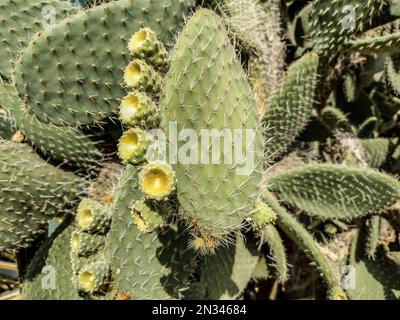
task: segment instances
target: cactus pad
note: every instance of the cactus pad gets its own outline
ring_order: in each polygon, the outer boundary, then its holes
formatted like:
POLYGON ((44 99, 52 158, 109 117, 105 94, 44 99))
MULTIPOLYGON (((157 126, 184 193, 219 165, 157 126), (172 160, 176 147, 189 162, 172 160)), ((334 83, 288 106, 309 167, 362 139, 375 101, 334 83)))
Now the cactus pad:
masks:
POLYGON ((72 174, 52 166, 39 157, 28 145, 2 140, 0 144, 0 240, 0 249, 14 249, 25 246, 46 230, 46 224, 54 216, 62 213, 66 207, 78 199, 86 185, 84 180, 72 174))
POLYGON ((127 44, 129 38, 144 25, 151 27, 165 44, 169 44, 172 39, 172 31, 178 31, 192 1, 188 0, 181 1, 169 0, 121 0, 103 4, 84 11, 61 22, 54 28, 43 32, 28 45, 16 66, 15 75, 18 91, 31 111, 43 122, 51 122, 57 125, 75 125, 96 123, 102 119, 113 114, 125 94, 121 81, 123 69, 129 61, 129 55, 127 44))
POLYGON ((325 164, 320 164, 316 165, 310 165, 271 177, 269 181, 271 190, 277 192, 282 199, 312 215, 328 218, 334 218, 349 219, 367 215, 376 211, 381 211, 391 206, 400 200, 400 183, 395 179, 390 176, 371 169, 364 168, 325 164))
MULTIPOLYGON (((220 17, 209 10, 201 9, 189 20, 184 30, 179 37, 172 55, 170 68, 165 81, 164 90, 165 96, 161 102, 163 129, 174 138, 173 123, 177 124, 177 134, 181 134, 182 129, 192 130, 196 137, 191 142, 192 149, 199 159, 185 164, 178 160, 177 164, 173 163, 178 181, 177 187, 178 197, 181 207, 181 214, 196 236, 211 244, 210 239, 216 239, 216 244, 234 230, 240 229, 244 216, 251 212, 257 191, 257 185, 260 180, 260 166, 262 150, 262 143, 255 101, 248 82, 220 17), (210 164, 210 154, 206 155, 201 153, 210 150, 211 145, 202 134, 222 130, 229 136, 236 130, 243 134, 236 145, 236 149, 243 146, 246 137, 253 142, 254 148, 245 148, 246 155, 254 157, 249 169, 241 174, 240 169, 246 169, 240 161, 227 159, 222 151, 218 151, 219 161, 210 164), (201 140, 206 141, 206 146, 201 147, 201 140), (205 156, 200 162, 200 155, 205 156)), ((225 149, 232 148, 232 140, 219 142, 225 149)), ((177 146, 184 149, 184 144, 181 140, 177 146)), ((172 151, 170 158, 174 156, 172 151)))

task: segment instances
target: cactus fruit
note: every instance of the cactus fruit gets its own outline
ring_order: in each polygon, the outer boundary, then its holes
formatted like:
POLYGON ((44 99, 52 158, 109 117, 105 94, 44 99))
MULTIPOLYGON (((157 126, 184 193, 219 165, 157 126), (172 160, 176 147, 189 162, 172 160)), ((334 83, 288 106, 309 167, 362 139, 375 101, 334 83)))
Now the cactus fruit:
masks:
MULTIPOLYGON (((99 177, 96 184, 92 182, 92 188, 100 187, 96 192, 103 195, 98 200, 86 198, 81 201, 77 209, 74 226, 75 228, 71 234, 70 239, 70 261, 72 269, 72 273, 71 278, 76 290, 80 296, 86 299, 104 299, 110 296, 111 275, 107 257, 105 253, 105 244, 106 236, 109 230, 111 221, 110 206, 105 196, 111 191, 107 188, 104 188, 102 178, 104 177, 99 177)), ((104 169, 102 173, 109 173, 108 169, 104 169)))
POLYGON ((32 40, 18 61, 15 70, 16 85, 21 96, 29 109, 41 122, 50 122, 57 125, 76 125, 98 123, 101 119, 112 115, 124 95, 124 91, 120 81, 122 77, 122 68, 127 64, 129 56, 127 42, 133 31, 140 29, 141 25, 145 24, 153 29, 165 44, 169 44, 172 39, 172 34, 170 30, 178 31, 184 17, 193 1, 189 0, 180 1, 166 0, 141 0, 137 1, 123 0, 103 4, 84 11, 61 22, 51 29, 43 32, 36 38, 32 40))
POLYGON ((132 207, 132 216, 134 221, 136 225, 140 231, 145 233, 152 232, 157 228, 163 226, 165 223, 160 213, 154 210, 147 204, 143 200, 139 200, 134 203, 132 207))
POLYGON ((129 42, 128 47, 131 54, 138 59, 147 60, 151 65, 163 70, 168 66, 168 53, 163 44, 153 30, 149 28, 141 28, 138 32, 134 34, 129 42))
POLYGON ((99 248, 103 247, 105 242, 105 238, 101 235, 93 235, 78 231, 75 230, 71 235, 71 253, 80 256, 84 256, 91 255, 97 252, 99 248))
MULTIPOLYGON (((247 148, 247 156, 254 156, 252 167, 241 175, 240 169, 219 150, 219 164, 210 164, 208 155, 202 155, 202 163, 182 164, 178 161, 174 167, 177 179, 177 194, 180 205, 180 214, 191 228, 198 245, 209 244, 211 249, 222 242, 232 231, 240 229, 243 219, 252 209, 252 202, 257 193, 257 185, 260 180, 260 158, 262 144, 256 106, 249 83, 231 44, 226 30, 219 16, 207 9, 200 9, 191 18, 178 38, 176 46, 172 54, 170 68, 164 82, 164 96, 160 104, 162 112, 162 126, 168 135, 173 135, 176 128, 178 133, 183 129, 192 130, 197 136, 194 142, 199 150, 211 149, 210 141, 206 141, 207 146, 200 148, 201 141, 200 136, 206 133, 202 129, 218 131, 223 129, 228 135, 240 131, 241 137, 236 142, 243 150, 243 142, 247 139, 253 142, 254 148, 247 148), (174 130, 174 122, 177 126, 174 130)), ((232 147, 232 142, 224 141, 224 150, 232 147)), ((183 142, 179 141, 177 148, 183 147, 183 142)), ((173 158, 174 154, 168 155, 173 158)))
POLYGON ((154 69, 143 60, 135 59, 129 63, 124 72, 124 81, 127 86, 134 89, 138 90, 149 91, 155 93, 161 90, 161 78, 154 69))
POLYGON ((1 168, 0 175, 0 207, 2 213, 0 219, 0 250, 10 250, 26 246, 34 240, 40 234, 44 232, 47 222, 53 217, 62 213, 70 205, 82 195, 86 182, 73 174, 52 166, 39 157, 28 145, 2 140, 0 144, 0 164, 1 168))
POLYGON ((276 221, 276 213, 265 203, 260 200, 258 200, 255 206, 255 211, 252 216, 252 220, 256 227, 259 228, 263 228, 265 225, 272 224, 276 221))
POLYGON ((147 135, 146 131, 139 128, 132 128, 124 133, 121 138, 118 147, 118 152, 119 156, 123 161, 124 163, 128 163, 137 164, 142 162, 146 159, 146 155, 148 142, 147 135))
POLYGON ((318 164, 316 165, 309 165, 302 168, 293 170, 283 174, 274 176, 269 179, 269 189, 278 193, 282 199, 312 215, 327 218, 332 218, 349 219, 364 216, 377 211, 382 211, 393 205, 400 200, 400 183, 395 179, 390 176, 368 168, 350 167, 342 165, 318 164))
POLYGON ((77 216, 76 218, 78 227, 83 231, 93 233, 103 232, 109 228, 110 222, 110 209, 109 207, 89 198, 86 198, 80 202, 77 212, 77 216))
POLYGON ((100 291, 106 284, 107 286, 107 281, 109 277, 109 267, 107 263, 102 261, 96 261, 96 262, 86 265, 80 270, 78 278, 79 278, 79 289, 87 293, 92 293, 100 291))
POLYGON ((152 162, 152 163, 145 165, 139 174, 139 182, 140 188, 144 195, 150 199, 158 200, 159 201, 164 199, 171 195, 175 188, 175 173, 169 164, 158 162, 152 162))
POLYGON ((136 92, 131 92, 122 100, 119 113, 119 117, 122 123, 127 126, 132 127, 138 126, 146 128, 155 126, 158 123, 156 114, 157 112, 157 108, 155 104, 149 96, 141 92, 135 91, 136 92))

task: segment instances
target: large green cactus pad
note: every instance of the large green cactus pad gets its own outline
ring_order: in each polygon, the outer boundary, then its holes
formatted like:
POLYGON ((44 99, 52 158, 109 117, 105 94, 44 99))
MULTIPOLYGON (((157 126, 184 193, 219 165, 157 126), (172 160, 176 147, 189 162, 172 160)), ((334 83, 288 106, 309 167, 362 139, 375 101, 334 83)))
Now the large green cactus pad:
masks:
POLYGON ((0 40, 2 47, 0 58, 0 75, 6 78, 11 78, 13 69, 13 64, 17 58, 20 50, 28 44, 30 37, 43 28, 49 27, 59 19, 64 17, 69 13, 75 13, 74 7, 67 2, 58 0, 3 0, 0 4, 0 40))
MULTIPOLYGON (((171 59, 171 66, 165 81, 165 96, 161 102, 163 113, 162 127, 173 140, 186 128, 196 135, 191 142, 192 156, 186 165, 180 156, 177 160, 175 167, 178 184, 177 189, 182 215, 195 230, 200 237, 221 239, 232 231, 240 228, 244 216, 251 212, 260 176, 260 156, 262 152, 262 143, 255 101, 245 74, 228 37, 226 29, 219 16, 207 9, 200 9, 189 21, 179 38, 171 59), (220 139, 218 152, 219 160, 211 163, 211 148, 216 149, 202 133, 207 134, 214 130, 219 134, 223 129, 233 136, 236 128, 242 136, 238 141, 244 143, 241 150, 238 142, 235 147, 247 156, 255 156, 248 163, 250 169, 241 171, 246 163, 240 163, 234 158, 230 159, 224 156, 225 147, 232 148, 232 142, 225 138, 220 139), (254 147, 246 148, 246 138, 253 142, 254 147), (202 146, 202 141, 206 141, 206 147, 202 146), (176 122, 176 135, 173 127, 176 122)), ((188 146, 187 141, 178 141, 178 150, 184 145, 188 146)), ((169 157, 173 160, 174 154, 170 152, 169 157)))
POLYGON ((42 123, 33 115, 27 109, 22 100, 18 97, 14 87, 7 84, 0 84, 0 105, 7 109, 15 120, 16 124, 18 128, 34 146, 54 159, 62 161, 70 165, 78 167, 89 171, 98 167, 103 156, 95 143, 89 137, 79 130, 71 127, 58 127, 52 124, 42 123))
POLYGON ((18 61, 15 72, 16 83, 20 95, 33 113, 43 122, 51 122, 57 125, 78 125, 95 123, 115 112, 125 94, 122 83, 123 69, 129 62, 129 54, 127 45, 130 37, 143 26, 151 27, 165 44, 169 44, 173 38, 173 33, 178 31, 185 15, 192 0, 122 0, 104 4, 82 12, 58 24, 55 28, 42 32, 37 38, 33 39, 18 61))
POLYGON ((143 197, 138 186, 138 169, 132 166, 128 166, 122 175, 115 192, 114 208, 112 214, 112 224, 106 240, 107 254, 110 260, 111 268, 113 273, 114 287, 117 295, 125 295, 132 299, 168 299, 179 296, 179 289, 184 285, 193 269, 193 254, 187 248, 187 238, 179 231, 168 228, 162 231, 149 233, 141 233, 133 220, 130 206, 143 197))
POLYGON ((85 186, 84 181, 73 174, 54 167, 43 160, 27 145, 4 140, 0 144, 0 250, 7 249, 15 249, 19 247, 26 246, 40 234, 46 230, 46 224, 54 215, 62 213, 64 208, 78 198, 85 186))
POLYGON ((321 164, 310 165, 271 177, 269 181, 271 190, 277 192, 283 200, 299 208, 312 215, 319 216, 325 218, 334 218, 349 219, 357 217, 364 216, 377 211, 381 211, 391 206, 400 200, 400 183, 395 179, 390 176, 368 168, 353 167, 341 165, 321 164))
POLYGON ((333 1, 327 0, 314 0, 312 4, 312 9, 310 13, 310 24, 311 36, 314 41, 314 47, 317 52, 326 54, 339 52, 347 42, 355 36, 366 30, 372 23, 373 18, 381 11, 385 4, 385 1, 357 0, 337 0, 333 1))
POLYGON ((290 67, 284 79, 280 89, 274 96, 266 112, 264 119, 265 126, 267 127, 266 136, 267 140, 266 149, 266 159, 277 158, 285 152, 305 128, 311 118, 316 95, 319 60, 318 55, 312 52, 303 56, 290 67))

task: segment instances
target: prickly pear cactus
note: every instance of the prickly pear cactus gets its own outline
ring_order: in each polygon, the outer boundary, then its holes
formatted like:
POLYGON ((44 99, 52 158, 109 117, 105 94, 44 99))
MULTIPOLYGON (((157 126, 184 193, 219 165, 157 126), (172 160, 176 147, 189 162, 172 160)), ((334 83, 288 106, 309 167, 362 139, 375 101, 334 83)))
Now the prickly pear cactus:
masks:
POLYGON ((70 219, 60 225, 50 238, 49 237, 36 254, 31 263, 27 271, 26 277, 27 281, 23 293, 23 297, 28 300, 81 300, 72 281, 72 267, 69 257, 70 237, 72 230, 70 219))
POLYGON ((399 290, 400 142, 399 47, 400 39, 399 8, 397 1, 325 0, 302 1, 258 0, 120 0, 108 1, 4 0, 0 5, 0 95, 0 300, 18 297, 35 300, 236 299, 399 299, 399 290))
POLYGON ((54 159, 66 162, 71 165, 82 169, 85 171, 91 171, 96 169, 100 164, 104 156, 96 146, 96 142, 92 140, 79 129, 70 127, 59 127, 49 124, 42 123, 33 115, 28 110, 11 85, 5 84, 0 84, 0 105, 8 109, 11 116, 15 119, 16 125, 24 136, 37 148, 54 159))
POLYGON ((329 218, 337 218, 348 219, 369 214, 375 211, 383 211, 398 202, 400 197, 400 183, 395 179, 389 176, 370 169, 361 169, 356 167, 352 167, 332 165, 311 165, 272 177, 269 181, 270 185, 270 189, 276 192, 286 201, 311 214, 329 218))
MULTIPOLYGON (((171 58, 171 65, 164 84, 164 96, 160 104, 163 111, 161 125, 171 139, 177 139, 176 135, 184 129, 191 130, 194 135, 192 158, 184 163, 178 163, 174 166, 178 180, 177 191, 181 215, 192 230, 195 238, 193 245, 205 250, 211 250, 224 240, 232 231, 239 231, 245 216, 252 210, 262 169, 262 147, 261 126, 258 120, 255 101, 251 93, 251 89, 220 17, 211 11, 202 9, 192 17, 179 37, 171 58), (205 139, 215 139, 215 133, 219 135, 219 131, 232 137, 231 141, 224 141, 217 155, 222 161, 215 161, 215 154, 202 154, 202 144, 205 139), (234 142, 237 152, 248 151, 242 159, 243 167, 238 166, 234 159, 224 159, 225 151, 232 146, 237 132, 239 136, 234 142), (214 136, 203 136, 208 133, 214 136)), ((185 148, 186 143, 178 142, 176 149, 185 148)), ((173 154, 174 150, 170 150, 169 159, 179 156, 173 154)), ((211 147, 210 142, 206 140, 205 144, 211 147)))
POLYGON ((52 166, 39 157, 28 145, 9 141, 0 141, 0 164, 1 168, 0 175, 0 206, 1 210, 0 223, 0 250, 7 250, 17 249, 28 245, 40 234, 44 232, 43 228, 50 219, 60 214, 78 199, 85 187, 85 181, 75 175, 52 166))
POLYGON ((0 37, 3 47, 0 65, 0 72, 1 76, 10 79, 13 72, 13 65, 17 59, 20 49, 27 45, 32 34, 46 28, 52 27, 57 19, 61 19, 69 14, 74 14, 77 8, 65 1, 53 0, 32 0, 28 2, 21 0, 4 0, 0 5, 0 37))
POLYGON ((40 121, 57 125, 73 125, 93 124, 113 114, 119 104, 119 100, 124 97, 124 90, 121 82, 123 69, 126 65, 129 58, 127 43, 130 36, 143 25, 148 26, 155 30, 165 44, 169 44, 173 38, 172 30, 178 32, 184 16, 188 13, 188 8, 192 4, 192 0, 178 1, 166 0, 161 3, 157 0, 141 0, 137 1, 129 0, 115 1, 91 8, 64 20, 54 28, 43 32, 36 38, 31 41, 19 59, 15 71, 16 86, 21 97, 28 108, 40 121), (45 105, 51 107, 43 109, 45 105))
POLYGON ((340 51, 354 36, 361 33, 371 27, 374 17, 376 17, 386 5, 385 1, 365 1, 359 0, 345 1, 341 0, 332 2, 325 0, 314 0, 312 4, 312 9, 310 13, 311 36, 314 40, 314 47, 316 51, 326 55, 340 51))
POLYGON ((349 279, 348 294, 352 300, 390 300, 399 298, 400 290, 400 279, 396 276, 398 272, 398 266, 388 258, 385 248, 382 247, 378 248, 378 256, 374 260, 363 257, 360 253, 362 235, 357 235, 353 241, 349 257, 349 263, 355 270, 350 274, 353 278, 349 279))
POLYGON ((304 56, 291 67, 283 81, 280 91, 274 96, 265 116, 264 121, 267 128, 266 138, 269 142, 266 146, 266 154, 267 158, 278 158, 281 153, 285 152, 290 145, 302 131, 310 120, 316 96, 319 61, 319 56, 313 52, 304 56), (285 114, 284 118, 281 114, 285 114))

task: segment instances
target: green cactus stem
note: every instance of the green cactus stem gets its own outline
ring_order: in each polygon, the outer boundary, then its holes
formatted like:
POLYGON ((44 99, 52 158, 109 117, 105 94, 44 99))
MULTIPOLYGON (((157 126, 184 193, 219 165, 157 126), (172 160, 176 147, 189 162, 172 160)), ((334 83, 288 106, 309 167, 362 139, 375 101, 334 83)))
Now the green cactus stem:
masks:
POLYGON ((272 194, 267 191, 264 194, 264 199, 268 205, 278 214, 277 224, 281 230, 299 246, 315 265, 321 274, 321 276, 325 281, 328 287, 328 298, 335 300, 342 300, 347 298, 341 287, 338 277, 334 272, 330 264, 322 253, 316 242, 303 226, 283 208, 272 194))

